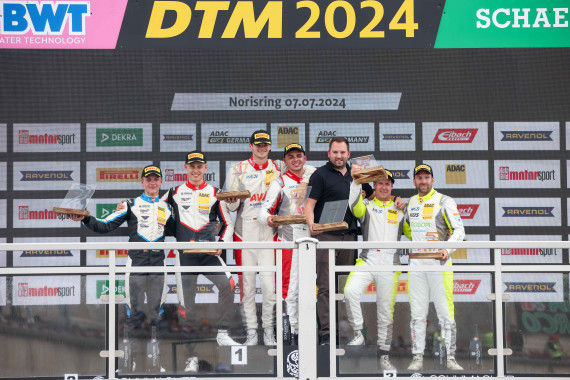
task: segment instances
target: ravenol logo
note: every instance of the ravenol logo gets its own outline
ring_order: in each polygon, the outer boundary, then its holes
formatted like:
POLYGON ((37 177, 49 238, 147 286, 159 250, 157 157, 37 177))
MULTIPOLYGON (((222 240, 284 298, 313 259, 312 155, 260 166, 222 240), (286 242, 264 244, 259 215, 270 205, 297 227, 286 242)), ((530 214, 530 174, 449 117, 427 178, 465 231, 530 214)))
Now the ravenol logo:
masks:
POLYGON ((142 128, 97 128, 96 133, 96 146, 106 147, 125 146, 143 146, 143 132, 142 128))
POLYGON ((90 16, 90 1, 45 1, 41 2, 35 1, 2 1, 0 4, 0 32, 9 35, 22 35, 31 31, 35 35, 62 35, 67 26, 69 35, 85 35, 85 17, 90 16))
POLYGON ((552 282, 505 282, 506 289, 505 290, 506 292, 517 293, 552 293, 556 292, 555 287, 556 283, 552 282))
POLYGON ((74 172, 71 170, 62 170, 58 171, 21 171, 22 177, 19 181, 73 181, 71 174, 74 172))
POLYGON ((554 217, 552 212, 555 207, 502 207, 504 211, 503 217, 554 217))
POLYGON ((503 135, 501 141, 553 141, 551 137, 552 131, 500 131, 503 135))
POLYGON ((106 203, 96 204, 96 217, 99 219, 104 219, 106 218, 113 213, 116 207, 116 204, 106 203))
POLYGON ((408 172, 409 174, 410 170, 405 170, 391 170, 394 179, 409 179, 408 172))
POLYGON ((412 134, 403 134, 392 133, 388 134, 383 134, 383 140, 412 140, 412 134))

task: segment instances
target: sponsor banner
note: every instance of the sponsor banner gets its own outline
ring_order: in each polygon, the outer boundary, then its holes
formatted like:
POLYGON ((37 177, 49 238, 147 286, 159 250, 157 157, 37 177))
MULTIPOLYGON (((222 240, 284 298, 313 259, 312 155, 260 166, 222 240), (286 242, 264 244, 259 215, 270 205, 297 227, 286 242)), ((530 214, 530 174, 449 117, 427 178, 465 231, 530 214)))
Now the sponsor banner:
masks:
POLYGON ((0 277, 0 306, 6 306, 7 302, 6 301, 7 296, 6 298, 7 293, 6 288, 6 277, 0 277))
MULTIPOLYGON (((165 250, 165 254, 166 256, 165 261, 166 265, 172 266, 171 265, 176 265, 176 256, 178 252, 179 251, 170 249, 171 250, 165 250)), ((176 242, 177 240, 172 236, 166 236, 165 238, 165 242, 176 242)))
MULTIPOLYGON (((6 267, 6 263, 7 253, 6 251, 0 251, 0 267, 6 267)), ((0 243, 6 243, 6 238, 0 238, 0 243)))
MULTIPOLYGON (((163 161, 159 164, 163 174, 163 181, 161 193, 166 192, 171 188, 185 183, 188 181, 186 172, 184 166, 184 160, 178 161, 163 161)), ((208 183, 216 187, 220 186, 220 161, 209 161, 207 154, 206 157, 208 167, 204 175, 204 180, 208 183)))
MULTIPOLYGON (((176 152, 187 153, 196 150, 196 124, 173 124, 165 123, 160 125, 160 151, 165 152, 176 152)), ((184 155, 181 154, 180 162, 183 162, 184 155)))
POLYGON ((395 179, 394 186, 392 193, 398 195, 399 191, 408 189, 413 188, 413 169, 415 166, 415 161, 411 160, 396 161, 388 160, 380 160, 379 161, 377 157, 377 164, 384 166, 387 170, 391 171, 395 179))
MULTIPOLYGON (((86 250, 86 262, 88 266, 105 266, 109 265, 109 258, 110 250, 97 249, 95 250, 86 250)), ((125 236, 110 236, 112 235, 102 236, 87 236, 86 241, 89 242, 128 242, 127 232, 125 229, 125 236)), ((126 266, 128 255, 128 250, 115 250, 116 266, 126 266)), ((88 234, 96 235, 96 232, 88 232, 88 234)))
POLYGON ((125 10, 128 0, 106 0, 88 1, 84 0, 44 1, 5 0, 0 3, 0 48, 43 49, 114 49, 118 38, 125 10))
MULTIPOLYGON (((109 278, 105 275, 87 275, 85 283, 86 289, 86 297, 85 304, 95 304, 102 305, 110 303, 108 302, 102 302, 99 298, 103 295, 109 295, 109 278)), ((126 294, 125 275, 117 274, 115 282, 115 295, 122 295, 125 299, 122 301, 115 303, 122 304, 126 303, 126 294)))
POLYGON ((318 111, 388 110, 397 110, 402 93, 275 93, 175 93, 171 109, 173 111, 287 111, 298 110, 309 111, 313 110, 318 111))
MULTIPOLYGON (((501 263, 512 264, 526 263, 539 264, 549 264, 562 263, 563 254, 561 249, 547 248, 503 248, 501 251, 501 263)), ((497 235, 494 240, 499 241, 562 241, 562 237, 553 235, 497 235)))
POLYGON ((564 302, 563 273, 503 273, 502 275, 504 292, 510 294, 511 298, 505 302, 564 302))
MULTIPOLYGON (((259 275, 256 275, 256 292, 255 301, 257 304, 261 304, 263 300, 263 296, 262 294, 260 282, 259 275)), ((233 273, 234 283, 235 281, 234 298, 234 303, 240 303, 240 291, 241 293, 240 285, 238 279, 238 277, 234 274, 233 273)))
MULTIPOLYGON (((35 250, 14 251, 13 256, 13 265, 16 267, 66 266, 80 266, 80 250, 58 249, 49 250, 43 249, 33 249, 35 250)), ((80 237, 27 237, 25 238, 14 238, 12 242, 17 243, 80 243, 80 237)))
POLYGON ((415 123, 379 123, 379 133, 380 151, 416 151, 416 142, 415 123))
POLYGON ((466 228, 476 226, 489 227, 489 198, 454 198, 456 202, 463 223, 466 228))
POLYGON ((88 123, 86 127, 87 144, 86 148, 88 152, 107 151, 105 152, 146 151, 152 151, 152 124, 123 124, 119 123, 105 124, 88 123))
POLYGON ((494 122, 494 142, 495 150, 559 150, 561 146, 560 139, 559 122, 494 122))
POLYGON ((561 226, 561 200, 558 198, 495 198, 495 208, 496 226, 561 226))
POLYGON ((68 190, 72 184, 80 182, 80 161, 60 162, 43 162, 13 162, 13 190, 28 190, 32 189, 51 190, 68 190))
POLYGON ((36 275, 32 276, 14 276, 12 283, 12 305, 79 305, 81 302, 81 276, 77 275, 41 276, 36 275))
POLYGON ((494 163, 494 178, 495 188, 560 188, 560 160, 496 160, 494 163))
POLYGON ((433 168, 435 181, 434 186, 439 189, 450 188, 480 188, 489 189, 488 174, 488 161, 474 160, 467 160, 456 159, 452 160, 440 160, 434 161, 430 160, 425 162, 433 168))
POLYGON ((488 150, 488 124, 485 122, 443 122, 435 123, 432 122, 428 123, 423 123, 422 127, 423 139, 423 150, 430 151, 455 150, 459 151, 478 150, 488 150))
POLYGON ((435 44, 436 48, 501 48, 566 47, 570 46, 568 20, 568 0, 555 0, 547 2, 539 0, 525 0, 509 1, 483 0, 468 2, 457 0, 446 0, 444 9, 435 44))
MULTIPOLYGON (((234 124, 232 123, 217 123, 215 124, 205 123, 201 125, 201 146, 204 153, 213 152, 251 152, 249 146, 249 139, 254 131, 259 130, 268 130, 265 123, 234 124)), ((275 143, 273 135, 272 137, 272 144, 275 143)), ((244 160, 250 156, 244 155, 244 160)))
MULTIPOLYGON (((452 259, 454 263, 477 264, 487 264, 491 262, 492 250, 488 249, 463 249, 456 249, 452 254, 452 259)), ((486 234, 469 234, 469 231, 467 229, 466 240, 469 241, 490 241, 490 235, 486 234)))
POLYGON ((0 191, 4 191, 7 190, 7 175, 6 177, 7 169, 7 163, 5 162, 0 162, 0 170, 2 174, 4 175, 0 176, 0 191))
POLYGON ((97 185, 97 190, 113 190, 120 189, 139 190, 143 191, 141 183, 141 173, 143 168, 153 163, 150 161, 99 161, 93 162, 89 161, 86 163, 87 179, 87 184, 93 185, 97 185))
POLYGON ((7 125, 4 123, 0 123, 0 152, 7 152, 7 125))
POLYGON ((14 124, 13 129, 13 152, 80 152, 81 146, 80 124, 14 124))
POLYGON ((566 150, 570 150, 570 134, 569 136, 570 130, 570 122, 566 122, 565 124, 566 130, 566 150))
MULTIPOLYGON (((6 212, 2 212, 0 216, 0 228, 7 228, 7 214, 6 212)), ((7 204, 7 200, 5 199, 0 199, 0 209, 2 210, 6 210, 7 204)))
POLYGON ((64 215, 58 215, 52 211, 53 207, 60 207, 62 199, 13 199, 13 228, 79 228, 78 223, 68 218, 64 215))
POLYGON ((301 144, 306 151, 308 147, 305 147, 305 123, 271 123, 271 134, 273 143, 272 148, 275 152, 279 152, 280 149, 282 154, 285 147, 290 144, 295 143, 301 144))
POLYGON ((328 151, 330 139, 334 137, 345 137, 349 141, 351 153, 359 151, 366 152, 374 152, 374 140, 375 136, 373 123, 311 123, 309 131, 310 147, 310 151, 328 151))

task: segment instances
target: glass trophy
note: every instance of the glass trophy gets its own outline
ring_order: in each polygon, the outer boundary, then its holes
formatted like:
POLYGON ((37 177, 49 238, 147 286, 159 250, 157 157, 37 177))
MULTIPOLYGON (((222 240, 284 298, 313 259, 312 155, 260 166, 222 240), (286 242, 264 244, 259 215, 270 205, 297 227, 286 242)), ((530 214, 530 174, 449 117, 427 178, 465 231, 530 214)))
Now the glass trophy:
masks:
POLYGON ((313 224, 313 230, 323 232, 347 229, 349 225, 344 221, 344 217, 348 207, 348 199, 345 200, 341 200, 330 202, 325 202, 318 224, 313 224))
POLYGON ((96 185, 89 185, 77 183, 71 184, 71 186, 60 207, 54 207, 53 212, 60 214, 72 214, 77 215, 88 216, 91 214, 85 209, 95 191, 96 185))
POLYGON ((304 214, 304 210, 306 202, 312 188, 305 185, 307 184, 299 184, 299 185, 289 188, 284 191, 278 215, 273 216, 272 220, 275 224, 279 225, 302 224, 306 224, 306 218, 304 214))
POLYGON ((351 166, 358 166, 358 169, 353 168, 351 171, 351 175, 356 184, 361 184, 368 183, 376 181, 380 179, 387 179, 388 177, 383 166, 378 165, 373 155, 368 155, 364 156, 358 157, 351 159, 351 166))
POLYGON ((227 177, 226 182, 222 188, 222 190, 215 195, 217 199, 221 201, 229 198, 246 199, 251 198, 251 193, 245 189, 244 182, 244 178, 246 173, 247 163, 239 162, 232 166, 227 177))
MULTIPOLYGON (((221 226, 218 222, 209 222, 200 229, 195 231, 191 231, 190 242, 215 242, 216 238, 221 226)), ((198 248, 196 249, 187 249, 182 251, 183 254, 215 254, 219 249, 212 249, 198 248)))

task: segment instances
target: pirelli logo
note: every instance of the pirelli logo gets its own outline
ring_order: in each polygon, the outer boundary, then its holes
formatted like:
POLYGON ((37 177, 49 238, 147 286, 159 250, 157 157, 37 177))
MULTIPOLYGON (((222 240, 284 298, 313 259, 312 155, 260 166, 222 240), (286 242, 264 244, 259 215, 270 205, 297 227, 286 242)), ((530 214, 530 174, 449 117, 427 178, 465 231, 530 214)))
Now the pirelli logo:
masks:
POLYGON ((254 139, 262 139, 260 138, 270 139, 270 138, 269 134, 265 133, 258 133, 254 135, 254 139))
POLYGON ((139 182, 139 174, 142 170, 142 168, 96 168, 96 182, 139 182))

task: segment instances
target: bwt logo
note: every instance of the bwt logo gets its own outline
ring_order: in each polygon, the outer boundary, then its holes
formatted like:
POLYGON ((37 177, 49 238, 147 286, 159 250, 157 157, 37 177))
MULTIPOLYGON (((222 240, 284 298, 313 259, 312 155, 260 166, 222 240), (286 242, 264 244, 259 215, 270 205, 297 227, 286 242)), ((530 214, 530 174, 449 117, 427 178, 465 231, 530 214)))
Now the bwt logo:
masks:
POLYGON ((46 1, 42 2, 30 1, 4 1, 0 3, 0 30, 3 34, 16 35, 22 35, 31 31, 35 35, 62 35, 67 25, 69 35, 85 35, 85 17, 90 16, 90 2, 86 1, 62 1, 50 2, 46 1))

